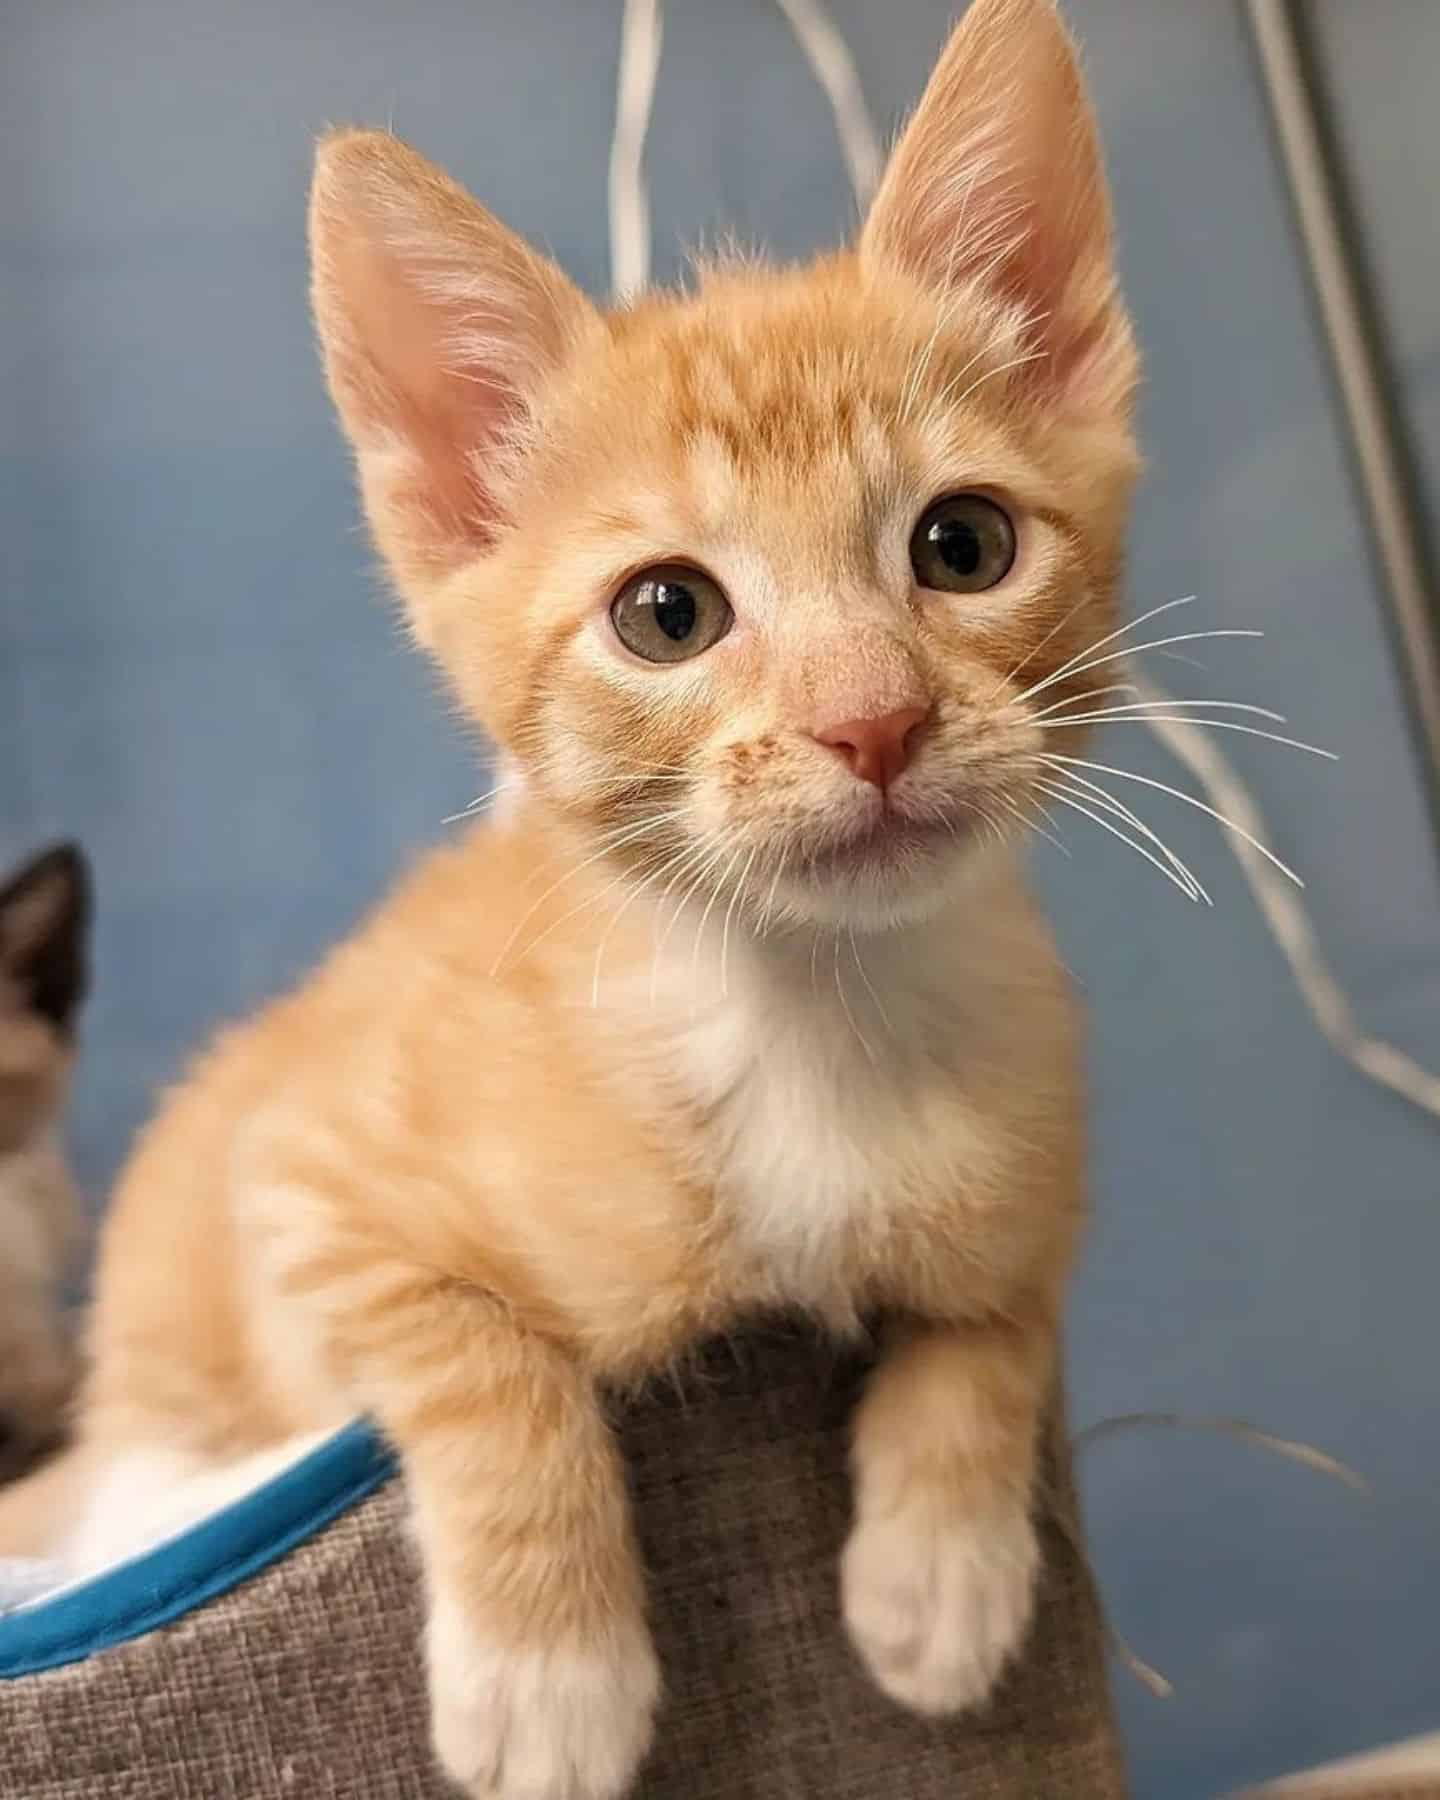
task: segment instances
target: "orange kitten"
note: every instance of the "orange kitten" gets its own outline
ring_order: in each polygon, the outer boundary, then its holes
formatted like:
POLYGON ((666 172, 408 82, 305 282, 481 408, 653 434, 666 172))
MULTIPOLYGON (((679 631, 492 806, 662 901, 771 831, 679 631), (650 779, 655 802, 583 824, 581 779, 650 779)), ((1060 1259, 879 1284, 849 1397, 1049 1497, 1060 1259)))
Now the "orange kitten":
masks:
POLYGON ((302 990, 219 1043, 144 1137, 111 1212, 95 1313, 83 1445, 110 1513, 137 1514, 152 1488, 370 1411, 404 1458, 426 1569, 435 1747, 468 1795, 593 1800, 624 1793, 646 1749, 659 1685, 625 1490, 600 1396, 764 1308, 800 1307, 841 1332, 875 1310, 898 1322, 855 1426, 856 1517, 842 1572, 847 1626, 876 1681, 905 1706, 937 1713, 981 1702, 1026 1631, 1036 1562, 1030 1487, 1064 1284, 1083 1203, 1075 1015, 1048 935, 1024 889, 1013 841, 1037 793, 1038 715, 1106 678, 1061 668, 1110 628, 1131 481, 1134 350, 1113 280, 1104 179, 1073 51, 1049 0, 978 0, 948 47, 853 250, 794 271, 738 266, 608 315, 414 151, 382 133, 340 132, 321 145, 311 207, 315 306, 332 392, 353 445, 369 521, 422 640, 503 752, 504 800, 493 821, 428 860, 302 990))

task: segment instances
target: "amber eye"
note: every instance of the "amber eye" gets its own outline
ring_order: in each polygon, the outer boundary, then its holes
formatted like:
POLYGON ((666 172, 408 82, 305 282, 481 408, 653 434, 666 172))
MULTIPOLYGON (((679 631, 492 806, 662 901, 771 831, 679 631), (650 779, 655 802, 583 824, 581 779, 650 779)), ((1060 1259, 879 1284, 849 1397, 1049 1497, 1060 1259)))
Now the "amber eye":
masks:
POLYGON ((910 555, 916 580, 923 588, 961 593, 977 593, 995 586, 1009 571, 1015 559, 1015 533, 1009 517, 998 505, 981 495, 961 493, 935 501, 920 518, 910 539, 910 555))
POLYGON ((716 581, 697 569, 679 564, 663 564, 645 570, 630 579, 614 599, 609 612, 617 634, 628 649, 649 662, 668 663, 690 659, 708 650, 727 632, 733 620, 732 608, 716 581))

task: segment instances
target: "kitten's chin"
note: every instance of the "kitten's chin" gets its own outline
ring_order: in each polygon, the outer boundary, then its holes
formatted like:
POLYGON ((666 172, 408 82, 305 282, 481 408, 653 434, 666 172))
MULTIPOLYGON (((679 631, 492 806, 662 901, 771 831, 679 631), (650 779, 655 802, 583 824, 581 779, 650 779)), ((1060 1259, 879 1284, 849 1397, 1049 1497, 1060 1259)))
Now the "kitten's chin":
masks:
POLYGON ((993 861, 999 847, 994 839, 981 839, 972 832, 947 828, 898 832, 859 840, 800 863, 781 883, 778 898, 787 910, 814 925, 873 933, 924 924, 961 898, 993 861))

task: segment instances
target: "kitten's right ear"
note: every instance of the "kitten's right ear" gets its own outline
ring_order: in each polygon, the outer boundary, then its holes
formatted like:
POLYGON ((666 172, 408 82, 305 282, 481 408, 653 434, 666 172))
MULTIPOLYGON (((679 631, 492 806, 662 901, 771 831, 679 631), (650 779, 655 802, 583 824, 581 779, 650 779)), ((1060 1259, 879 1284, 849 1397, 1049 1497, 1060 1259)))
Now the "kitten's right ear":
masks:
POLYGON ((389 133, 345 130, 325 137, 318 148, 310 205, 313 304, 332 395, 356 453, 365 506, 378 545, 412 607, 421 638, 427 637, 426 591, 442 576, 487 547, 504 517, 505 482, 525 439, 537 392, 599 315, 561 271, 493 217, 442 171, 389 133))
POLYGON ((88 984, 88 946, 92 886, 85 857, 76 844, 60 844, 35 858, 0 886, 0 983, 17 993, 22 1006, 68 1034, 88 984))

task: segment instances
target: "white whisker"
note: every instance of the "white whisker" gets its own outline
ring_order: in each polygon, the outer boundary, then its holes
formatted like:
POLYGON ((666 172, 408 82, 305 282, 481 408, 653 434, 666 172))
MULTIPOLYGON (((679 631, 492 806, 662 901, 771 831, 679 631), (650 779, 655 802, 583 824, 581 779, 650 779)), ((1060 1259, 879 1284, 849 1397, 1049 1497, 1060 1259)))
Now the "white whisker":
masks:
POLYGON ((698 1003, 699 965, 704 933, 710 916, 730 876, 735 864, 743 853, 742 849, 737 848, 727 863, 704 908, 697 926, 691 960, 692 1010, 698 1003))
MULTIPOLYGON (((1056 680, 1073 671, 1074 665, 1115 640, 1137 629, 1152 619, 1176 608, 1194 604, 1196 595, 1186 595, 1160 604, 1116 628, 1076 653, 1051 674, 1050 680, 1056 680)), ((1018 704, 1040 690, 1040 683, 1020 694, 1011 704, 1018 704)), ((1067 618, 1085 602, 1083 597, 1067 618)), ((1048 636, 1037 649, 1049 641, 1048 636)))
POLYGON ((789 846, 785 845, 782 849, 769 890, 768 890, 762 913, 762 926, 767 930, 773 918, 775 900, 781 878, 789 856, 789 846))
MULTIPOLYGON (((1059 824, 1054 815, 1044 803, 1032 794, 1026 798, 1046 820, 1058 837, 1060 829, 1059 824)), ((1063 842, 1060 847, 1069 853, 1063 842)))
POLYGON ((1170 865, 1195 889, 1197 897, 1207 906, 1214 905, 1211 896, 1190 867, 1136 812, 1100 784, 1071 770, 1065 780, 1073 786, 1077 784, 1110 814, 1119 818, 1153 844, 1170 865))
POLYGON ((857 947, 853 926, 847 927, 851 952, 857 971, 881 1021, 890 1037, 894 1036, 894 1030, 885 1008, 865 969, 857 947))
POLYGON ((675 903, 675 907, 663 931, 658 935, 652 959, 650 987, 650 1004, 653 1009, 657 999, 660 959, 689 900, 723 851, 712 846, 708 834, 683 857, 679 866, 662 892, 656 910, 663 908, 670 895, 688 873, 694 875, 675 903))
POLYGON ((1212 729, 1232 731, 1256 737, 1329 760, 1339 760, 1336 753, 1309 743, 1234 721, 1188 716, 1156 711, 1130 712, 1110 709, 1101 712, 1045 721, 1038 726, 1039 730, 1091 723, 1151 722, 1184 724, 1212 729))
POLYGON ((683 848, 662 859, 655 869, 634 886, 620 906, 613 911, 612 916, 597 946, 592 975, 591 1008, 598 1009, 602 964, 607 946, 621 919, 635 901, 682 859, 687 852, 683 848))
POLYGON ((1135 694, 1140 690, 1131 682, 1110 683, 1098 689, 1086 690, 1079 694, 1067 696, 1051 703, 1030 716, 1033 721, 1041 720, 1064 708, 1081 704, 1091 704, 1110 694, 1123 693, 1135 694))
POLYGON ((732 921, 736 907, 744 892, 746 882, 753 868, 759 849, 757 845, 751 851, 748 859, 735 884, 735 890, 725 914, 722 931, 720 978, 720 987, 722 998, 728 997, 728 945, 732 921))
POLYGON ((1034 685, 1025 694, 1007 704, 1013 706, 1044 691, 1059 681, 1072 678, 1115 662, 1127 660, 1142 653, 1177 643, 1222 638, 1238 638, 1259 639, 1265 636, 1263 630, 1248 628, 1219 628, 1209 630, 1178 634, 1127 647, 1055 672, 1034 685))
POLYGON ((1198 896, 1194 888, 1164 862, 1095 810, 1074 792, 1068 792, 1057 784, 1041 781, 1038 785, 1051 797, 1085 816, 1125 844, 1146 860, 1193 902, 1198 901, 1198 896))
POLYGON ((524 961, 538 946, 572 919, 597 908, 615 891, 632 880, 631 872, 621 870, 597 894, 585 897, 552 921, 526 943, 515 959, 516 964, 524 961))
MULTIPOLYGON (((654 830, 658 826, 681 816, 677 810, 669 809, 637 823, 633 822, 606 833, 592 854, 567 870, 546 888, 521 917, 491 967, 490 978, 495 977, 528 920, 559 888, 603 857, 654 830)), ((585 907, 583 903, 564 918, 568 918, 585 907)), ((564 921, 555 921, 550 929, 564 921)))
MULTIPOLYGON (((1137 700, 1129 703, 1118 703, 1102 710, 1100 716, 1118 718, 1134 714, 1145 714, 1159 708, 1167 711, 1209 708, 1261 717, 1275 723, 1284 724, 1288 722, 1284 715, 1271 709, 1248 703, 1209 699, 1185 699, 1158 701, 1137 700)), ((1094 701, 1110 689, 1102 689, 1070 697, 1044 709, 1033 718, 1037 722, 1058 711, 1059 707, 1079 705, 1094 701)), ((1139 692, 1133 683, 1120 684, 1124 691, 1139 692)))
MULTIPOLYGON (((1045 634, 1018 663, 1014 665, 986 697, 987 702, 992 699, 1030 663, 1076 615, 1090 601, 1089 593, 1082 595, 1045 634)), ((1009 704, 1015 704, 1026 696, 1022 694, 1009 704)))
POLYGON ((834 959, 833 966, 835 987, 843 1013, 852 1033, 860 1044, 872 1067, 878 1067, 877 1058, 867 1039, 861 1031, 850 1006, 843 984, 840 965, 840 930, 837 926, 834 933, 834 959))
POLYGON ((1005 806, 1025 829, 1046 840, 1068 858, 1071 854, 1068 848, 1053 831, 1039 825, 1033 820, 1027 817, 1018 803, 1010 795, 1002 793, 998 797, 1005 806))
POLYGON ((1168 784, 1135 772, 1072 757, 1046 754, 1042 759, 1045 763, 1075 766, 1133 781, 1167 794, 1204 813, 1245 841, 1297 887, 1303 889, 1305 884, 1293 870, 1243 827, 1204 802, 1168 784))
POLYGON ((461 821, 474 816, 483 810, 501 794, 522 784, 511 778, 501 780, 484 793, 474 798, 458 811, 446 816, 441 822, 447 825, 461 821))

